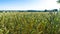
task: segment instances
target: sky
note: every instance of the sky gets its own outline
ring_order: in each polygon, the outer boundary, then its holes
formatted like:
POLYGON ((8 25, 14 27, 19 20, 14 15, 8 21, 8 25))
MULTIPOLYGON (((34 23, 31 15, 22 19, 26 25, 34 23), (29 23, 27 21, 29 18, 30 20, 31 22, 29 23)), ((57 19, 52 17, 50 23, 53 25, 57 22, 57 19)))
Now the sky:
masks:
POLYGON ((47 10, 52 9, 59 9, 60 7, 60 3, 59 5, 56 1, 58 0, 0 0, 0 10, 40 10, 49 9, 47 10))

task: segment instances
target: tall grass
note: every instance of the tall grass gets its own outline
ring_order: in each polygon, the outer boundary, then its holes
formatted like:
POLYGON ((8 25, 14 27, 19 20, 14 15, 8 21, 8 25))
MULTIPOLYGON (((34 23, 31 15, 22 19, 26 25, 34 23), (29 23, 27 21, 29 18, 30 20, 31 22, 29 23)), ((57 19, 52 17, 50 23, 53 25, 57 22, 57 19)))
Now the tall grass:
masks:
POLYGON ((6 13, 0 13, 0 34, 60 34, 60 14, 58 14, 51 12, 53 13, 47 12, 8 12, 6 13))

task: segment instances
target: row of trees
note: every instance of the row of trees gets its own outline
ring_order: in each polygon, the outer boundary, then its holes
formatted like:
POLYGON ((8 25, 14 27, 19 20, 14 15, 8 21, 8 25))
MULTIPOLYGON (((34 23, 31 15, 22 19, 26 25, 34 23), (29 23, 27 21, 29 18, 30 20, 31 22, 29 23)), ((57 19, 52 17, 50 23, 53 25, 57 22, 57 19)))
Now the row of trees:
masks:
POLYGON ((57 9, 50 10, 44 9, 46 10, 29 10, 23 11, 17 10, 13 10, 1 11, 0 12, 57 12, 59 10, 57 9))

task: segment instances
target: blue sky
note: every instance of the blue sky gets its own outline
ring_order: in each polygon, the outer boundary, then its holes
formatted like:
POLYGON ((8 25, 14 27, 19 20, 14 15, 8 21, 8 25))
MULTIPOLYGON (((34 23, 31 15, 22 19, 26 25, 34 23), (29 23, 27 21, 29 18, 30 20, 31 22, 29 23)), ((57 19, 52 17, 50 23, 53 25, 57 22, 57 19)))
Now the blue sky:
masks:
POLYGON ((0 0, 0 10, 38 10, 51 9, 55 9, 58 8, 56 9, 60 8, 60 5, 57 3, 55 2, 58 0, 0 0))

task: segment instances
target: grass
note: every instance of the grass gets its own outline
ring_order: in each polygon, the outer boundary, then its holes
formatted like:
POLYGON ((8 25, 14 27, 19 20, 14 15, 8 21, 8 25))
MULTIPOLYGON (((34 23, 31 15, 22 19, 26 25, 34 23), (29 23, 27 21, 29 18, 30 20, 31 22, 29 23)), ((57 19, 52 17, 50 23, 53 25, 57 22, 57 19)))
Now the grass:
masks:
POLYGON ((0 13, 0 34, 60 34, 60 14, 58 14, 51 12, 52 13, 48 12, 8 12, 6 13, 0 13))

